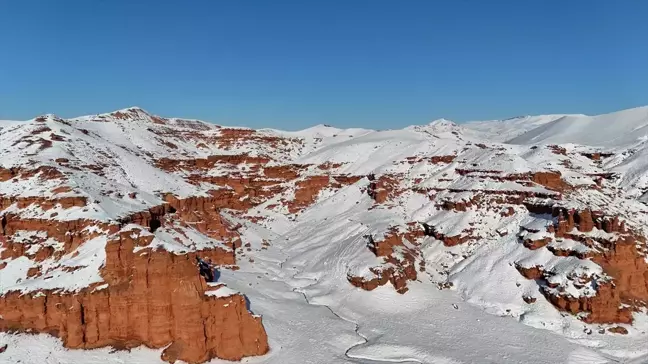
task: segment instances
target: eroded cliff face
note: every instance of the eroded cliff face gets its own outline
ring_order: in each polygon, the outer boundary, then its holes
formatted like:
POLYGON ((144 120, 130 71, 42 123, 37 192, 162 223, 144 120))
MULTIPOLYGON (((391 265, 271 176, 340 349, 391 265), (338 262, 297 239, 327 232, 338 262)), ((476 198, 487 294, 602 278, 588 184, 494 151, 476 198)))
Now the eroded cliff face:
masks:
POLYGON ((590 323, 618 323, 631 324, 633 320, 632 313, 648 305, 648 262, 646 262, 646 238, 626 228, 625 223, 618 218, 605 216, 602 212, 586 210, 579 211, 562 208, 553 208, 554 223, 548 226, 545 234, 541 234, 536 239, 525 238, 529 233, 537 235, 542 232, 524 230, 520 235, 524 245, 530 249, 547 249, 555 255, 562 258, 575 257, 581 260, 591 260, 602 268, 602 274, 569 275, 562 281, 555 279, 558 272, 540 266, 526 267, 518 265, 518 271, 527 278, 536 280, 544 297, 559 309, 580 315, 584 321, 590 323), (571 286, 580 289, 591 286, 594 290, 589 294, 576 296, 567 289, 571 286), (577 248, 562 247, 557 241, 574 241, 577 248))
MULTIPOLYGON (((369 268, 368 272, 349 272, 347 279, 355 286, 369 291, 390 282, 399 293, 406 293, 408 281, 419 279, 426 269, 421 247, 424 240, 441 242, 450 252, 451 264, 463 260, 451 257, 462 253, 466 258, 487 239, 491 240, 514 235, 519 227, 518 242, 531 253, 525 256, 528 261, 542 260, 546 249, 556 258, 547 266, 514 264, 524 277, 537 282, 540 296, 523 294, 521 298, 528 306, 543 298, 559 309, 574 314, 585 322, 597 324, 632 324, 634 312, 640 312, 648 304, 648 273, 646 240, 641 234, 626 227, 624 218, 603 213, 600 208, 590 208, 585 195, 591 191, 602 199, 613 199, 618 193, 602 173, 596 172, 575 179, 569 176, 582 168, 572 165, 573 152, 559 146, 548 146, 549 152, 567 157, 562 164, 567 172, 552 170, 534 170, 527 172, 514 172, 475 163, 467 163, 460 158, 438 158, 434 161, 442 166, 444 173, 432 183, 426 183, 424 176, 408 181, 407 174, 370 175, 367 193, 375 202, 371 209, 392 209, 406 201, 405 196, 412 192, 424 195, 455 224, 446 224, 438 219, 434 224, 423 221, 392 227, 384 234, 366 236, 368 249, 383 260, 381 264, 369 268), (542 224, 547 215, 554 219, 548 226, 540 228, 524 225, 511 228, 508 224, 525 218, 542 224), (575 200, 580 209, 568 208, 571 200, 575 200), (497 229, 497 223, 507 227, 497 229)), ((442 279, 450 273, 448 269, 436 276, 439 287, 451 287, 453 282, 442 279)), ((428 161, 417 157, 411 157, 402 162, 419 168, 428 161)), ((600 167, 601 155, 578 152, 596 166, 600 167)), ((486 145, 476 146, 487 151, 486 145)))
POLYGON ((417 273, 425 271, 425 262, 421 258, 419 249, 420 239, 426 235, 427 229, 419 223, 408 223, 405 227, 395 226, 390 228, 381 239, 377 240, 371 235, 366 236, 368 249, 378 257, 382 258, 382 265, 369 268, 370 276, 356 276, 351 273, 347 274, 348 281, 355 286, 369 291, 386 284, 391 283, 397 292, 403 294, 408 291, 407 282, 417 279, 417 273))
MULTIPOLYGON (((307 244, 329 226, 340 227, 340 234, 330 234, 328 244, 354 241, 337 252, 349 252, 347 276, 348 284, 367 290, 386 285, 405 295, 414 280, 444 288, 493 283, 471 268, 482 264, 477 259, 493 262, 499 278, 534 289, 514 291, 524 307, 545 301, 588 322, 628 324, 647 303, 646 242, 631 215, 646 215, 645 207, 628 208, 626 194, 616 186, 621 174, 609 168, 628 156, 574 145, 520 146, 477 140, 456 125, 447 130, 430 126, 379 132, 364 139, 365 131, 323 131, 292 133, 217 126, 197 121, 153 116, 136 107, 108 114, 66 120, 49 115, 40 117, 21 130, 0 129, 0 136, 12 146, 0 149, 0 274, 19 273, 12 292, 1 291, 0 314, 4 317, 0 329, 30 330, 55 334, 70 348, 151 346, 164 349, 163 359, 201 362, 216 357, 234 360, 268 351, 267 340, 260 318, 249 313, 244 296, 203 281, 194 262, 198 256, 232 271, 253 263, 257 251, 282 246, 287 228, 315 227, 312 237, 305 234, 290 243, 307 244), (68 273, 98 273, 83 287, 46 284, 68 273), (101 256, 95 270, 80 258, 101 256), (454 280, 453 275, 463 268, 474 276, 454 280), (103 244, 99 250, 86 250, 92 245, 103 244), (529 280, 521 279, 513 267, 529 280)), ((624 333, 619 325, 608 332, 624 333)))
MULTIPOLYGON (((84 244, 97 237, 110 236, 104 250, 106 257, 100 272, 103 282, 94 283, 80 290, 52 289, 20 290, 5 292, 0 298, 0 329, 49 333, 61 338, 66 347, 87 349, 108 346, 127 348, 143 345, 153 348, 165 348, 161 358, 168 361, 182 360, 197 364, 213 358, 239 360, 243 357, 265 354, 269 349, 261 318, 250 313, 244 296, 230 291, 206 283, 199 273, 195 257, 206 259, 217 266, 227 267, 236 265, 235 249, 242 245, 237 228, 220 214, 220 201, 212 197, 194 197, 182 199, 167 194, 167 203, 109 222, 80 219, 64 221, 52 219, 32 219, 9 213, 2 216, 0 273, 16 259, 27 258, 33 265, 23 279, 49 279, 57 269, 69 272, 84 267, 61 265, 61 258, 78 255, 84 244), (177 245, 184 246, 187 232, 194 230, 224 243, 223 248, 186 246, 182 251, 170 252, 154 244, 154 232, 159 229, 176 234, 177 245)), ((28 205, 20 206, 20 200, 12 199, 12 205, 20 209, 39 203, 31 198, 28 205)), ((72 208, 51 200, 44 203, 66 210, 72 208)))
POLYGON ((140 235, 141 230, 134 229, 115 233, 106 246, 106 262, 100 273, 105 283, 95 284, 76 293, 52 290, 40 290, 23 295, 18 291, 8 293, 0 298, 0 330, 29 330, 49 333, 61 338, 66 347, 87 349, 108 346, 127 348, 143 345, 153 348, 167 347, 161 357, 167 361, 183 360, 190 363, 199 363, 214 358, 238 360, 245 356, 260 355, 268 351, 267 337, 260 318, 248 312, 245 298, 240 294, 219 295, 218 290, 208 285, 200 275, 195 263, 195 256, 208 257, 216 264, 233 264, 230 254, 220 248, 177 255, 162 249, 146 248, 152 240, 152 235, 140 235))

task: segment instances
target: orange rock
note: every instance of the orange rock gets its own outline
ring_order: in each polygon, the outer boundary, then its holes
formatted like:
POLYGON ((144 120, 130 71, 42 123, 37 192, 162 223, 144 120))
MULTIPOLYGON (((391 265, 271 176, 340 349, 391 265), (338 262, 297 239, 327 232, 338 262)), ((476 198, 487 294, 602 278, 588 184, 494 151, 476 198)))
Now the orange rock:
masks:
POLYGON ((625 335, 628 334, 628 330, 620 326, 616 326, 614 327, 608 328, 607 332, 608 331, 614 333, 625 335))
MULTIPOLYGON (((106 263, 101 273, 109 287, 101 290, 85 289, 75 294, 61 294, 50 291, 22 295, 18 292, 11 292, 0 298, 0 330, 30 330, 50 333, 61 338, 65 346, 71 348, 94 348, 108 346, 127 348, 144 345, 157 349, 171 344, 162 355, 165 360, 183 360, 190 363, 200 363, 215 357, 230 360, 239 360, 245 356, 265 354, 268 350, 267 338, 259 317, 251 316, 246 307, 245 298, 239 294, 228 297, 205 296, 207 287, 194 262, 195 254, 177 255, 161 250, 146 249, 133 253, 134 247, 147 244, 136 240, 131 231, 121 233, 106 246, 106 263)), ((215 251, 214 259, 222 255, 215 251)))
MULTIPOLYGON (((404 293, 408 290, 406 282, 417 279, 416 261, 420 258, 420 251, 417 249, 420 243, 418 240, 426 235, 426 231, 421 224, 414 222, 407 224, 406 228, 400 229, 396 226, 389 229, 383 239, 375 241, 371 235, 367 236, 368 242, 367 246, 377 257, 383 257, 383 262, 381 266, 369 268, 375 278, 369 278, 359 277, 348 274, 347 278, 350 283, 355 286, 367 290, 372 290, 390 281, 398 293, 404 293), (396 245, 399 247, 398 255, 394 254, 396 245), (404 245, 405 239, 409 242, 408 246, 404 245)), ((421 259, 419 268, 420 272, 425 270, 425 263, 421 259)))
POLYGON ((530 279, 539 279, 543 278, 544 271, 543 270, 541 266, 525 267, 516 264, 516 268, 525 278, 530 279))
POLYGON ((367 192, 374 201, 379 204, 386 202, 389 198, 394 197, 401 193, 398 189, 398 181, 397 176, 391 175, 382 175, 377 178, 374 175, 369 176, 370 181, 369 187, 367 192))
MULTIPOLYGON (((638 247, 645 246, 646 242, 645 238, 627 230, 617 217, 605 217, 599 212, 593 212, 587 209, 580 211, 567 211, 561 208, 555 208, 552 215, 557 216, 557 222, 549 227, 548 231, 558 237, 568 238, 596 248, 584 253, 561 249, 549 248, 556 256, 574 256, 581 259, 590 259, 602 267, 606 275, 612 278, 612 281, 598 281, 596 295, 589 297, 573 297, 548 288, 556 288, 544 281, 548 274, 539 266, 527 268, 516 266, 519 272, 528 279, 539 280, 541 291, 548 300, 559 309, 576 314, 586 312, 587 316, 582 320, 592 323, 632 323, 632 310, 648 305, 648 265, 644 258, 644 253, 639 251, 638 247), (580 233, 590 231, 595 227, 616 235, 611 241, 606 238, 588 236, 580 233)), ((531 249, 546 245, 554 239, 548 237, 538 241, 525 241, 524 245, 531 249)))

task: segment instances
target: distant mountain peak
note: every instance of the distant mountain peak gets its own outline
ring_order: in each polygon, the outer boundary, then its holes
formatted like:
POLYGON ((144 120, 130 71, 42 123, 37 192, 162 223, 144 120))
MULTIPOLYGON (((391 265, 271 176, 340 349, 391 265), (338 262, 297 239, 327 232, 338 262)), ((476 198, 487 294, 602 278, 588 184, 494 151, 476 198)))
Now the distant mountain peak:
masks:
POLYGON ((145 110, 139 107, 136 106, 114 111, 108 114, 108 115, 115 116, 119 117, 120 115, 139 116, 139 117, 146 116, 151 117, 149 116, 153 116, 145 110))
POLYGON ((450 120, 443 118, 438 119, 434 120, 427 125, 432 126, 448 126, 453 127, 458 126, 456 123, 450 120))
POLYGON ((511 121, 525 119, 527 119, 531 116, 527 115, 518 115, 520 116, 509 117, 509 118, 498 120, 502 122, 511 121))
POLYGON ((72 119, 78 121, 115 121, 120 120, 124 121, 151 122, 161 124, 166 124, 167 119, 154 115, 140 107, 136 106, 125 108, 106 113, 84 116, 72 119))

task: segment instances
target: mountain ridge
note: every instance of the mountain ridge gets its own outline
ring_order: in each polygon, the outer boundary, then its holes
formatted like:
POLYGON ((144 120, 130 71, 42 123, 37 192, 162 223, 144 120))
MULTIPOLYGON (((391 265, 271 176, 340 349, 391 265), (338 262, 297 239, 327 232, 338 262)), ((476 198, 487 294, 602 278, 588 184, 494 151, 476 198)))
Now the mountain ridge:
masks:
MULTIPOLYGON (((373 361, 474 362, 504 354, 521 362, 568 362, 576 357, 622 360, 648 354, 636 350, 647 337, 648 208, 642 199, 648 189, 648 147, 628 135, 643 123, 642 108, 585 119, 588 133, 592 122, 619 121, 617 142, 604 146, 554 142, 567 115, 468 125, 442 121, 392 130, 342 129, 321 125, 295 132, 222 126, 189 119, 161 117, 133 107, 108 113, 65 119, 49 115, 0 129, 0 330, 30 330, 41 333, 36 342, 53 357, 88 362, 91 353, 80 350, 122 345, 134 353, 98 354, 103 363, 134 358, 148 362, 181 360, 194 363, 268 354, 253 360, 268 363, 302 362, 307 355, 314 363, 373 361), (193 261, 207 257, 219 268, 219 282, 206 282, 193 261), (75 308, 64 314, 44 302, 60 302, 75 308), (496 333, 488 338, 474 335, 485 330, 496 333), (155 315, 160 306, 166 314, 155 315), (50 340, 53 332, 60 342, 50 340)), ((27 335, 0 332, 0 347, 7 342, 9 360, 25 360, 27 335)), ((614 138, 609 129, 601 129, 609 140, 614 138)), ((569 135, 585 133, 576 127, 569 135)))
MULTIPOLYGON (((648 105, 646 106, 640 106, 607 113, 594 115, 578 114, 554 114, 528 115, 515 117, 504 119, 482 120, 471 120, 463 122, 455 122, 450 119, 442 118, 437 119, 424 124, 411 125, 414 126, 422 126, 438 124, 443 125, 449 124, 472 127, 477 130, 484 129, 488 126, 494 127, 498 124, 510 124, 512 123, 520 125, 515 121, 530 122, 535 125, 566 117, 577 118, 601 118, 606 117, 612 120, 622 117, 624 113, 637 112, 648 112, 648 105)), ((98 114, 80 116, 68 118, 72 120, 91 120, 98 117, 109 117, 117 113, 122 113, 127 114, 134 111, 137 114, 150 117, 160 117, 138 106, 132 106, 109 112, 98 114)), ((314 128, 318 129, 333 128, 338 130, 355 129, 373 130, 353 127, 347 128, 340 128, 321 123, 304 129, 291 131, 287 130, 282 130, 270 127, 265 127, 257 130, 271 130, 284 133, 297 133, 306 131, 314 128)), ((169 118, 170 119, 179 119, 191 121, 198 121, 207 124, 219 126, 225 126, 217 123, 203 120, 178 118, 169 118)), ((36 118, 23 121, 13 120, 0 120, 0 127, 2 127, 2 123, 24 123, 35 119, 36 118)), ((53 114, 40 115, 41 117, 48 116, 59 117, 53 114)), ((397 129, 386 129, 389 130, 399 130, 397 129)))

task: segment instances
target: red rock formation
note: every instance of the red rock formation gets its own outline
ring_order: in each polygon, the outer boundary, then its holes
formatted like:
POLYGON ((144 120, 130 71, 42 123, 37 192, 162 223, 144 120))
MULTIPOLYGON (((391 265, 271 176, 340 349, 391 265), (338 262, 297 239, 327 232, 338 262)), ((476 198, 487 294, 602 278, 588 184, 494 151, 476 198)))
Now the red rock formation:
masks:
POLYGON ((200 232, 215 239, 231 243, 231 248, 235 249, 241 245, 240 236, 236 230, 238 228, 221 216, 220 211, 222 201, 216 198, 194 197, 183 199, 178 199, 171 195, 167 195, 166 200, 174 213, 174 217, 194 228, 200 232))
POLYGON ((529 279, 542 279, 544 276, 544 271, 542 267, 538 266, 526 267, 519 265, 516 264, 516 268, 520 273, 522 275, 526 278, 529 279))
POLYGON ((404 265, 397 269, 391 267, 384 269, 381 267, 370 268, 370 270, 375 276, 375 278, 367 279, 360 277, 348 275, 347 278, 350 283, 354 286, 365 290, 370 291, 378 287, 387 284, 388 282, 392 284, 397 292, 403 294, 408 291, 407 282, 413 280, 417 280, 417 274, 414 265, 404 265))
POLYGON ((320 191, 327 187, 331 182, 330 176, 312 176, 296 183, 296 187, 294 199, 288 205, 289 212, 294 213, 299 211, 306 207, 310 206, 316 199, 320 191))
POLYGON ((619 334, 624 335, 628 334, 628 330, 620 326, 616 326, 614 327, 608 328, 607 332, 615 333, 619 334))
POLYGON ((632 310, 628 308, 620 308, 620 299, 618 292, 612 284, 606 283, 599 285, 596 295, 592 297, 582 296, 577 298, 567 295, 560 295, 554 294, 545 287, 542 287, 541 291, 548 301, 561 310, 569 312, 573 314, 587 313, 587 316, 583 318, 583 321, 589 323, 632 323, 632 310))
MULTIPOLYGON (((60 294, 50 291, 22 295, 18 292, 11 292, 0 298, 0 330, 29 330, 49 333, 61 338, 67 348, 94 348, 108 346, 127 348, 143 345, 154 348, 169 347, 163 352, 162 359, 169 361, 182 360, 192 363, 200 363, 215 357, 231 360, 238 360, 245 356, 265 354, 268 350, 267 338, 260 319, 249 313, 243 296, 239 294, 228 297, 220 297, 204 295, 209 288, 199 274, 194 262, 193 254, 177 255, 161 250, 144 249, 134 253, 134 247, 148 244, 148 240, 140 241, 132 237, 132 230, 121 233, 106 246, 106 263, 101 273, 109 287, 96 291, 92 286, 75 294, 70 293, 60 294)), ((212 254, 212 258, 219 259, 220 254, 212 254)))
MULTIPOLYGON (((48 237, 60 242, 64 243, 64 247, 60 254, 67 254, 77 249, 82 243, 99 235, 106 231, 113 233, 119 229, 119 226, 115 224, 102 223, 92 220, 81 219, 77 220, 64 221, 41 219, 24 219, 12 214, 7 214, 1 217, 2 223, 2 235, 9 236, 20 230, 31 231, 44 231, 48 237), (93 226, 97 228, 90 230, 85 228, 93 226)), ((14 244, 10 239, 6 239, 2 246, 5 248, 0 256, 0 259, 16 258, 25 254, 25 244, 14 244)))
MULTIPOLYGON (((519 183, 523 185, 527 185, 527 181, 541 185, 546 188, 555 191, 562 192, 571 189, 571 186, 564 181, 560 172, 556 171, 550 171, 508 174, 501 171, 494 170, 474 169, 457 168, 455 170, 459 175, 484 178, 499 181, 510 181, 519 183)), ((515 191, 507 191, 511 193, 515 191)))
POLYGON ((567 155, 567 152, 565 148, 557 145, 551 145, 547 147, 553 152, 551 153, 562 155, 567 155))
POLYGON ((645 246, 646 242, 644 238, 630 235, 627 235, 614 242, 611 242, 601 254, 597 254, 592 257, 592 260, 601 266, 605 272, 613 278, 614 285, 613 289, 617 292, 619 303, 622 303, 634 306, 644 306, 648 305, 648 264, 645 260, 645 252, 638 252, 638 246, 645 246))
POLYGON ((371 236, 368 237, 369 241, 368 246, 371 251, 378 257, 392 255, 394 246, 403 246, 405 239, 411 243, 416 243, 418 239, 425 236, 425 232, 422 227, 415 223, 408 225, 408 229, 404 229, 400 232, 398 227, 391 227, 385 235, 383 239, 375 241, 371 236))
MULTIPOLYGON (((59 204, 64 210, 73 207, 82 207, 87 205, 87 198, 83 196, 77 196, 53 198, 39 197, 26 197, 6 196, 0 195, 0 210, 5 209, 14 204, 16 204, 19 209, 23 209, 33 205, 40 207, 42 210, 46 211, 56 207, 59 204)), ((59 190, 60 192, 65 190, 59 190)))
POLYGON ((288 208, 289 213, 296 213, 315 203, 320 192, 326 188, 333 188, 338 189, 346 185, 349 185, 355 183, 363 177, 361 176, 335 175, 324 175, 320 176, 309 176, 299 181, 295 185, 295 190, 294 199, 291 201, 284 201, 288 208))
POLYGON ((279 179, 283 181, 290 181, 298 178, 300 174, 307 166, 301 165, 297 165, 289 164, 291 165, 267 166, 263 168, 263 174, 268 178, 275 179, 279 179))
POLYGON ((369 176, 370 181, 369 187, 367 192, 372 199, 379 204, 386 202, 390 198, 396 196, 401 192, 397 190, 399 184, 398 181, 397 176, 391 175, 382 175, 377 178, 374 175, 369 176))
MULTIPOLYGON (((407 285, 408 281, 412 281, 417 279, 417 271, 415 263, 419 254, 418 252, 404 247, 399 255, 392 254, 385 257, 384 265, 370 268, 370 270, 374 277, 368 279, 361 277, 351 275, 347 275, 348 281, 353 285, 359 288, 370 291, 380 286, 391 283, 397 292, 403 294, 408 291, 407 285)), ((425 268, 419 268, 422 272, 425 268)))
MULTIPOLYGON (((405 159, 406 163, 413 164, 423 162, 428 162, 432 164, 441 164, 446 163, 444 164, 452 163, 456 157, 455 155, 444 155, 442 156, 430 156, 426 157, 420 156, 412 156, 405 159)), ((402 163, 404 162, 399 162, 402 163)))
POLYGON ((184 159, 178 160, 176 159, 162 158, 155 161, 156 167, 157 167, 166 171, 194 171, 205 170, 213 168, 217 165, 227 166, 228 165, 241 165, 239 164, 263 165, 268 163, 270 159, 266 157, 257 157, 246 154, 239 154, 235 155, 213 155, 206 158, 190 159, 184 159))
POLYGON ((530 180, 547 188, 551 190, 560 191, 564 191, 569 189, 570 185, 563 180, 560 172, 537 172, 530 175, 530 180))
MULTIPOLYGON (((419 260, 420 252, 418 251, 419 239, 425 236, 425 231, 420 224, 413 222, 408 224, 405 228, 391 227, 381 240, 375 240, 371 235, 367 236, 368 241, 367 246, 377 257, 383 257, 382 265, 368 269, 374 276, 370 278, 359 277, 348 273, 347 277, 348 281, 355 286, 367 290, 372 290, 389 282, 392 284, 398 293, 404 293, 408 290, 406 282, 417 279, 416 261, 419 260), (404 245, 407 240, 408 246, 404 245), (394 248, 398 246, 398 251, 394 248)), ((425 271, 424 262, 421 261, 420 271, 425 271)))
POLYGON ((365 177, 363 176, 345 175, 333 175, 332 177, 335 182, 331 184, 331 187, 336 188, 340 188, 344 186, 346 186, 354 184, 363 178, 365 177))
MULTIPOLYGON (((599 212, 593 212, 587 209, 581 211, 567 210, 559 207, 553 209, 553 215, 557 217, 556 222, 547 229, 557 237, 572 239, 582 243, 589 247, 590 251, 583 253, 549 247, 550 251, 559 256, 572 256, 582 259, 590 259, 602 267, 603 271, 612 281, 598 279, 596 289, 596 294, 592 296, 573 297, 560 291, 560 287, 552 287, 547 281, 553 273, 544 271, 541 267, 524 268, 516 266, 522 275, 529 279, 540 280, 541 291, 548 300, 559 309, 576 314, 586 312, 586 316, 583 320, 590 323, 632 323, 632 308, 648 306, 648 265, 645 260, 645 252, 641 249, 646 246, 646 239, 626 229, 624 223, 616 217, 605 217, 599 212), (585 235, 595 227, 608 233, 613 234, 613 238, 585 235)), ((553 237, 542 238, 541 242, 525 241, 524 245, 531 249, 542 247, 553 240, 553 237)), ((583 278, 573 277, 575 287, 580 285, 583 278)), ((586 282, 593 278, 584 278, 586 282)))
POLYGON ((584 153, 579 153, 582 155, 592 160, 596 161, 600 161, 601 159, 610 157, 614 155, 614 153, 590 152, 592 153, 582 152, 584 153))
POLYGON ((529 239, 524 239, 523 241, 523 245, 527 248, 531 250, 535 250, 544 247, 553 240, 553 239, 549 237, 539 239, 535 240, 529 239))
POLYGON ((220 128, 220 135, 216 138, 215 143, 221 148, 228 150, 235 146, 239 146, 247 144, 260 144, 270 146, 278 149, 287 147, 292 144, 300 144, 303 142, 299 139, 278 137, 265 135, 252 129, 234 128, 220 128))
POLYGON ((337 163, 329 162, 325 162, 325 163, 318 165, 318 168, 322 170, 328 171, 329 170, 336 169, 342 166, 344 164, 342 163, 337 163))
POLYGON ((467 242, 471 240, 480 239, 472 235, 473 229, 470 228, 465 230, 461 234, 450 236, 446 236, 446 234, 440 233, 434 226, 430 226, 426 224, 423 224, 424 230, 424 234, 427 236, 431 236, 438 240, 442 241, 445 246, 449 247, 462 244, 467 242))
POLYGON ((53 167, 47 166, 41 166, 34 169, 22 168, 0 168, 0 182, 7 181, 14 178, 23 179, 27 179, 38 175, 41 180, 63 179, 65 175, 57 169, 53 167))

